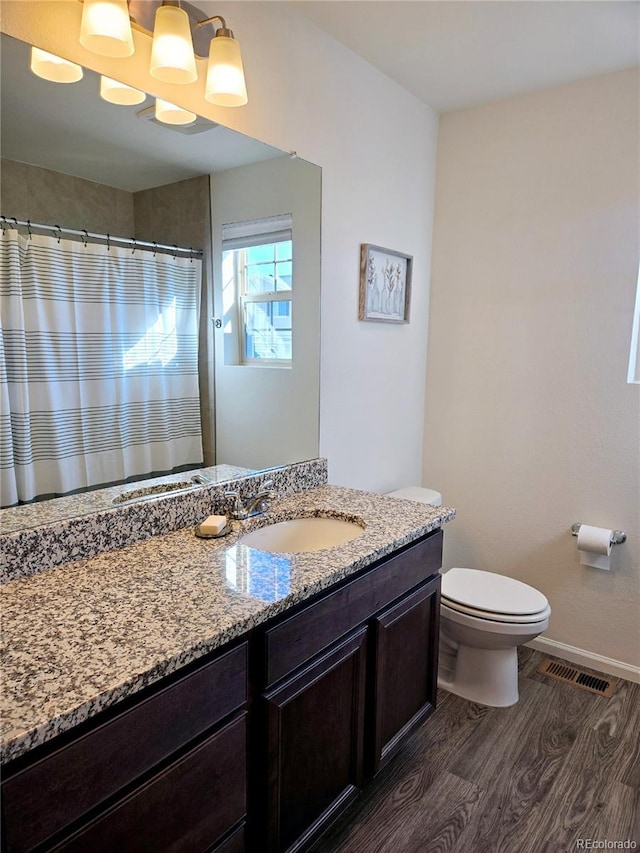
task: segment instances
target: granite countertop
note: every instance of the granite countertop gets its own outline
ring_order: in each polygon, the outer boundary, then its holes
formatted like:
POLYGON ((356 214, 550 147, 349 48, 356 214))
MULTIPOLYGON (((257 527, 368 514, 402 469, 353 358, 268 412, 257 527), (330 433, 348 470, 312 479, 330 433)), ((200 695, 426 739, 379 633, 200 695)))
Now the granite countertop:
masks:
POLYGON ((334 486, 322 486, 277 500, 267 515, 234 524, 232 533, 221 539, 196 539, 192 528, 185 528, 123 548, 9 582, 0 588, 3 628, 1 654, 3 682, 0 706, 2 763, 9 761, 229 641, 452 519, 456 511, 334 486), (243 533, 269 522, 319 513, 360 522, 365 531, 353 541, 330 549, 290 555, 271 554, 236 544, 243 533))
POLYGON ((144 489, 153 490, 167 484, 189 482, 194 475, 204 476, 211 485, 228 482, 256 472, 251 469, 223 464, 215 466, 196 468, 179 473, 159 476, 104 488, 100 488, 86 492, 20 506, 0 509, 0 533, 6 534, 63 520, 111 509, 114 501, 135 490, 144 489))

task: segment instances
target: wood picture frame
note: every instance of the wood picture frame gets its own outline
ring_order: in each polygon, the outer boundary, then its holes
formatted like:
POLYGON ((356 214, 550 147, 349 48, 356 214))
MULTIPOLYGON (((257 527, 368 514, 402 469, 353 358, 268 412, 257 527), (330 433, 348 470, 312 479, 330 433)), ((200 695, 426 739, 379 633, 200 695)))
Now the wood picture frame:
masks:
POLYGON ((409 323, 413 256, 371 244, 361 244, 359 298, 359 320, 403 324, 409 323))

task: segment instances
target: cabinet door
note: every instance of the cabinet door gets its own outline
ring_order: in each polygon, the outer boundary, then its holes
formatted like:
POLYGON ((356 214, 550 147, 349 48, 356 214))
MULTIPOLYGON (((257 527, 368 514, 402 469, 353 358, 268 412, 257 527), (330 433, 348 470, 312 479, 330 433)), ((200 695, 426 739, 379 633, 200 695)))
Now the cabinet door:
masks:
POLYGON ((245 853, 246 846, 245 843, 245 824, 243 823, 224 840, 217 845, 210 853, 245 853))
POLYGON ((362 784, 363 735, 366 653, 366 627, 325 653, 311 665, 265 695, 268 744, 268 765, 266 835, 264 849, 274 853, 291 853, 305 848, 357 794, 362 784))
POLYGON ((439 575, 374 618, 374 637, 375 675, 373 687, 374 698, 373 745, 369 768, 373 773, 377 772, 399 745, 403 738, 434 710, 436 701, 440 598, 440 577, 439 575))

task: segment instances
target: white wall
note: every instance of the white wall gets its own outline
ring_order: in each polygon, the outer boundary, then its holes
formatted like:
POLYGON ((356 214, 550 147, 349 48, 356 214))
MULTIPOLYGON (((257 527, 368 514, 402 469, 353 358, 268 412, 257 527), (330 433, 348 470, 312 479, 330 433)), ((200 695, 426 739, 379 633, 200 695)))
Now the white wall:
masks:
MULTIPOLYGON (((437 117, 434 112, 283 3, 242 2, 221 4, 242 47, 251 99, 243 125, 232 125, 281 148, 296 150, 299 156, 323 166, 321 384, 320 452, 328 457, 330 482, 381 491, 420 480, 423 436, 424 386, 437 117), (403 327, 357 321, 360 244, 366 241, 414 255, 411 323, 403 327)), ((213 15, 219 5, 207 1, 207 5, 213 15)))
POLYGON ((216 462, 261 469, 311 458, 317 453, 319 437, 320 230, 321 208, 321 169, 302 160, 282 157, 220 172, 211 176, 215 316, 222 319, 223 327, 215 332, 216 462), (222 271, 222 229, 224 224, 261 219, 284 214, 292 214, 293 267, 292 332, 292 365, 287 368, 240 364, 237 308, 224 310, 222 271))
POLYGON ((640 662, 640 386, 626 384, 635 285, 638 271, 638 76, 632 69, 444 116, 440 123, 426 407, 424 482, 444 493, 444 502, 458 507, 458 518, 447 530, 444 566, 463 565, 509 574, 542 589, 554 608, 548 638, 637 667, 640 662), (608 573, 580 565, 570 527, 575 522, 627 530, 628 542, 614 549, 612 570, 608 573))
POLYGON ((108 60, 86 52, 76 41, 82 5, 76 2, 3 3, 2 30, 153 93, 165 97, 220 122, 323 166, 321 388, 320 453, 328 457, 331 482, 381 490, 419 481, 421 473, 427 324, 437 118, 433 111, 297 13, 287 2, 218 2, 202 0, 197 4, 205 12, 224 15, 242 46, 250 103, 238 110, 211 107, 202 99, 201 84, 179 87, 159 83, 148 76, 149 40, 135 33, 136 54, 128 60, 108 60), (365 241, 414 255, 411 324, 400 326, 357 322, 360 244, 365 241))

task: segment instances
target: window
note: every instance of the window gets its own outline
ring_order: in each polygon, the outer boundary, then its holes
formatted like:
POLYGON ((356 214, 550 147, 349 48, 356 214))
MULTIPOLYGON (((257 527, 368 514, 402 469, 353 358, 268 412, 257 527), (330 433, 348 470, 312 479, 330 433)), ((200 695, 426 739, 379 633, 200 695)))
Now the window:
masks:
POLYGON ((640 384, 640 349, 639 345, 640 337, 640 265, 636 288, 636 295, 634 313, 632 324, 631 342, 627 380, 628 384, 640 384))
POLYGON ((240 363, 291 367, 292 357, 293 246, 290 214, 261 220, 223 225, 223 279, 225 288, 232 288, 236 310, 240 359, 240 363))

